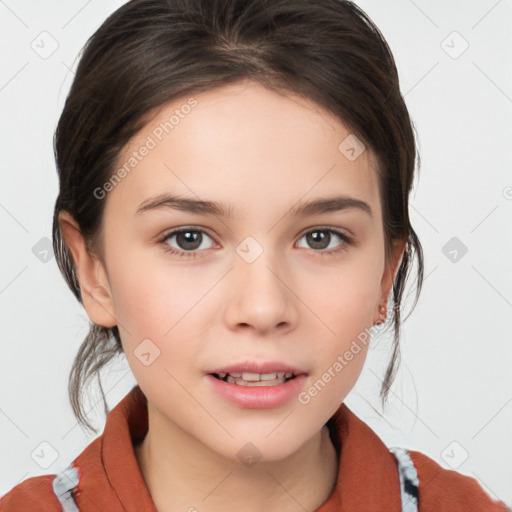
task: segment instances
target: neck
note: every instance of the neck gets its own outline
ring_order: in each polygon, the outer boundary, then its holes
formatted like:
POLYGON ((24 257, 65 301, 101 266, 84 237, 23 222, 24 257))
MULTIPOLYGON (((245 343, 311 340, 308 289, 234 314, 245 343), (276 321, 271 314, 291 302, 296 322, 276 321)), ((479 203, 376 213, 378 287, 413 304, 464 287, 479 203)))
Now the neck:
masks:
POLYGON ((283 460, 260 462, 247 466, 236 460, 228 459, 213 451, 176 425, 159 421, 148 404, 149 428, 144 440, 134 447, 136 457, 145 481, 158 512, 173 512, 177 510, 193 510, 218 511, 225 510, 227 502, 232 510, 239 509, 248 512, 275 512, 314 510, 326 501, 336 483, 338 468, 338 457, 330 438, 328 428, 324 427, 295 452, 283 460))

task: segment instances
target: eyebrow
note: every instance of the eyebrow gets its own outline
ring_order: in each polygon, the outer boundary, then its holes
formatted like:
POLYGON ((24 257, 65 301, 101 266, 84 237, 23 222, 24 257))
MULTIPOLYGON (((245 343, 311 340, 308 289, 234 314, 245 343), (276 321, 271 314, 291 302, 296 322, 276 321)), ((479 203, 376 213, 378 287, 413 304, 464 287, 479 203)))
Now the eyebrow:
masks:
MULTIPOLYGON (((213 201, 192 199, 169 194, 160 194, 160 195, 147 199, 140 204, 136 212, 136 216, 149 211, 158 209, 167 208, 198 214, 205 214, 225 218, 231 218, 233 215, 233 207, 213 201)), ((337 196, 333 197, 320 198, 304 203, 299 203, 290 210, 289 215, 297 217, 303 217, 346 210, 352 210, 356 209, 364 212, 373 217, 372 209, 368 203, 364 201, 353 197, 345 196, 337 196)))

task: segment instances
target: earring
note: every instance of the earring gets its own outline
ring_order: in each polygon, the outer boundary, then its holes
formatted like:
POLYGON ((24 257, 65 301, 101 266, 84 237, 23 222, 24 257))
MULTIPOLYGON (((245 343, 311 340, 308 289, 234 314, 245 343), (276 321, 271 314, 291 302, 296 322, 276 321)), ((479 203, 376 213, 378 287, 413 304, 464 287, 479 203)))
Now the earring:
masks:
POLYGON ((379 310, 380 314, 379 319, 372 325, 380 325, 384 323, 387 317, 387 308, 385 305, 381 304, 380 306, 379 304, 379 310))

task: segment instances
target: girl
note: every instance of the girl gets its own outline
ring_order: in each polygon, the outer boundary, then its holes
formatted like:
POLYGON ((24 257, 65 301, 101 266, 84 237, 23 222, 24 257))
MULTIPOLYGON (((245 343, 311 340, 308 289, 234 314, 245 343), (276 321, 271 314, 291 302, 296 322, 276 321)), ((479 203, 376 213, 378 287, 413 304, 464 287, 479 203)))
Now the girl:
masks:
POLYGON ((384 399, 394 378, 398 355, 402 293, 414 258, 418 258, 417 300, 423 277, 422 247, 409 221, 408 202, 417 157, 412 125, 400 91, 394 59, 379 30, 355 4, 339 0, 132 0, 111 15, 87 43, 56 131, 55 148, 61 187, 54 211, 54 249, 60 269, 77 299, 83 304, 93 324, 78 353, 70 377, 70 397, 79 422, 88 427, 81 400, 83 387, 115 354, 124 353, 138 384, 109 414, 104 431, 62 473, 31 478, 14 487, 0 502, 3 511, 221 511, 504 511, 505 505, 491 500, 474 479, 443 469, 421 453, 389 448, 342 403, 360 375, 368 348, 370 328, 385 323, 389 301, 395 342, 381 392, 384 399))

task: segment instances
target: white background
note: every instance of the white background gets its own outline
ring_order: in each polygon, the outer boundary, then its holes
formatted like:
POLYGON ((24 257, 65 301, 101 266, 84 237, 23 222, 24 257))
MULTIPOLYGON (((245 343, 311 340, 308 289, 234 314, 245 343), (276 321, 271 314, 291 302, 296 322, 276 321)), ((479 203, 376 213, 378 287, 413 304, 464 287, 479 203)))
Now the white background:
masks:
MULTIPOLYGON (((389 356, 385 335, 374 341, 364 373, 347 402, 389 445, 400 445, 420 450, 444 466, 477 478, 489 494, 512 504, 512 348, 510 331, 512 327, 512 73, 511 50, 512 2, 508 0, 455 1, 365 0, 358 3, 381 29, 396 59, 402 91, 417 131, 422 163, 411 199, 411 219, 425 250, 425 284, 418 305, 403 327, 402 366, 384 415, 380 414, 378 392, 383 361, 389 356), (469 249, 454 263, 443 252, 443 248, 454 236, 469 249)), ((79 51, 90 35, 122 1, 36 1, 8 0, 0 2, 0 69, 1 145, 0 224, 1 228, 0 275, 1 354, 0 359, 0 495, 30 476, 56 473, 69 464, 92 439, 77 426, 67 398, 67 379, 72 360, 88 328, 88 317, 67 288, 53 257, 44 264, 31 250, 44 237, 51 238, 52 209, 57 195, 57 179, 52 150, 52 135, 68 92, 79 51), (47 51, 56 40, 58 48, 45 60, 32 49, 44 37, 47 51), (55 461, 43 470, 30 455, 35 450, 49 459, 55 450, 55 461)), ((136 383, 122 358, 107 373, 104 384, 112 408, 136 383)), ((102 428, 101 406, 90 412, 102 428)), ((92 395, 90 406, 99 397, 92 395)))

